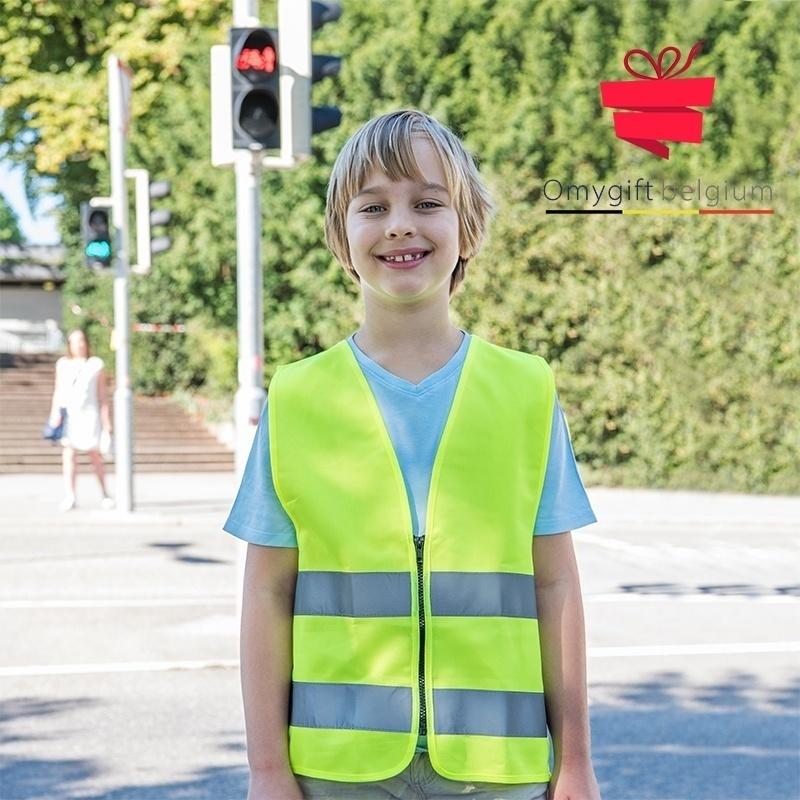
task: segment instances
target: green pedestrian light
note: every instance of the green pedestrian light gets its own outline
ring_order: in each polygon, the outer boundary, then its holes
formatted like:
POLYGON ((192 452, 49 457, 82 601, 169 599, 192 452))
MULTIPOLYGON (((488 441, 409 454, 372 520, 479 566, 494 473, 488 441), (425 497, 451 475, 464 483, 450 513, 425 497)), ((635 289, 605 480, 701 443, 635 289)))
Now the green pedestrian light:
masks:
POLYGON ((81 211, 81 226, 84 260, 87 267, 94 269, 103 269, 111 266, 112 258, 112 248, 110 228, 109 208, 94 207, 88 202, 83 202, 80 207, 81 211))

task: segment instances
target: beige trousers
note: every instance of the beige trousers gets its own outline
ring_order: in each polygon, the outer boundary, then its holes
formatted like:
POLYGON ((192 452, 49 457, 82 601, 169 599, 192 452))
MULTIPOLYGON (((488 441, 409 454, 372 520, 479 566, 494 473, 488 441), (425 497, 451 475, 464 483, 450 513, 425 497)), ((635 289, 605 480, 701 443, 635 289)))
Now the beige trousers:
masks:
POLYGON ((295 776, 306 800, 455 800, 466 797, 475 800, 545 800, 548 783, 509 784, 453 781, 440 775, 432 768, 427 752, 417 752, 408 767, 397 775, 381 781, 356 783, 327 780, 300 775, 295 776))

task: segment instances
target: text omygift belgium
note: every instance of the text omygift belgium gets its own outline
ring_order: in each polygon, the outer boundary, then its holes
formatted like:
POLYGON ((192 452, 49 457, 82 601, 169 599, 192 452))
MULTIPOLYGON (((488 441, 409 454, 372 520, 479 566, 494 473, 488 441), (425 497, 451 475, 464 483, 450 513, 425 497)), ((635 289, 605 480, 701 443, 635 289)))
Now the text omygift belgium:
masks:
POLYGON ((596 206, 605 200, 611 207, 618 207, 625 201, 652 201, 656 198, 668 202, 676 200, 700 202, 704 199, 706 207, 714 207, 722 200, 770 202, 773 200, 773 190, 770 184, 759 185, 704 183, 698 178, 694 183, 679 185, 671 185, 663 180, 653 181, 638 177, 635 182, 629 179, 626 183, 602 184, 578 184, 566 183, 552 178, 544 181, 542 188, 543 196, 549 201, 565 200, 596 206))

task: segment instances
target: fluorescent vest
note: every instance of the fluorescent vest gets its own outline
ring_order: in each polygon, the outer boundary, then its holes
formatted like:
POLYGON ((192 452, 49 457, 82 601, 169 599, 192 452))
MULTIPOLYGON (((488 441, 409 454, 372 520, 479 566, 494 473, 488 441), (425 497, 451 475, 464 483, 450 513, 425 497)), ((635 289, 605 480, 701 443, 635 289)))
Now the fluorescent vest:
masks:
POLYGON ((432 469, 423 548, 416 554, 409 501, 398 461, 374 396, 346 339, 320 353, 278 368, 269 387, 269 438, 274 487, 296 530, 299 549, 293 624, 293 663, 288 734, 290 765, 296 774, 348 782, 378 781, 400 773, 412 760, 423 719, 431 764, 438 773, 452 780, 509 783, 546 782, 551 778, 532 554, 532 536, 546 468, 555 390, 551 369, 542 357, 497 346, 473 334, 432 469))

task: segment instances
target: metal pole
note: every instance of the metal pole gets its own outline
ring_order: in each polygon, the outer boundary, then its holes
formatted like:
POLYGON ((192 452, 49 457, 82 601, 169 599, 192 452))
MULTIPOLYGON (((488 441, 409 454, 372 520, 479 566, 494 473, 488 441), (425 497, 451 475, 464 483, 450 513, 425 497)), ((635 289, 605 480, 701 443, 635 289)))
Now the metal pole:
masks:
POLYGON ((115 498, 117 511, 133 511, 132 453, 133 425, 129 343, 130 323, 128 286, 129 262, 128 208, 125 178, 127 113, 126 99, 123 95, 123 81, 129 80, 129 72, 116 56, 109 55, 108 66, 110 171, 115 270, 113 289, 114 305, 114 328, 116 349, 114 406, 115 448, 115 498))
MULTIPOLYGON (((234 167, 236 187, 238 348, 238 387, 235 400, 236 447, 235 464, 237 479, 241 481, 257 424, 266 396, 263 385, 263 282, 260 252, 261 229, 260 182, 262 168, 258 151, 235 150, 234 167)), ((254 27, 259 25, 257 0, 233 0, 233 27, 254 27)), ((239 547, 237 557, 237 617, 241 620, 244 569, 247 546, 243 542, 239 547)))
POLYGON ((260 253, 261 223, 260 184, 261 166, 258 152, 237 151, 235 164, 237 217, 237 296, 238 318, 238 388, 236 396, 236 427, 237 431, 236 470, 239 477, 243 474, 255 430, 266 396, 263 386, 263 277, 260 253))

